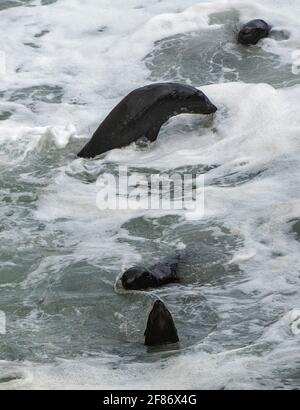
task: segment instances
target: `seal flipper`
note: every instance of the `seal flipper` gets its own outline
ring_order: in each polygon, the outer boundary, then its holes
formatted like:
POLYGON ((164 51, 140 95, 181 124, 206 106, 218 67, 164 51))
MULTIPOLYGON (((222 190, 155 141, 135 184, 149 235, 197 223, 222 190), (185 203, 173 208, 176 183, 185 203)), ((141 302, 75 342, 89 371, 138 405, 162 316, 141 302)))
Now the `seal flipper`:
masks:
POLYGON ((161 127, 157 127, 150 130, 136 141, 136 145, 141 148, 145 148, 149 146, 149 143, 154 142, 157 138, 161 127))
POLYGON ((157 138, 160 131, 161 126, 157 127, 151 129, 147 132, 145 136, 150 142, 154 142, 157 138))

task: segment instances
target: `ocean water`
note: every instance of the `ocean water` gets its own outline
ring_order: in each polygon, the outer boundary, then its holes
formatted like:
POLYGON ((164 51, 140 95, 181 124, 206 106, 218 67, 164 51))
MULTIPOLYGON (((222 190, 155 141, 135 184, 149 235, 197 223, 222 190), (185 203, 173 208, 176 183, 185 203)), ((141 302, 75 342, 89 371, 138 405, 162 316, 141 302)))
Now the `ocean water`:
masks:
POLYGON ((300 46, 300 5, 298 0, 235 1, 149 0, 0 0, 0 195, 0 311, 6 314, 6 334, 0 334, 0 389, 95 388, 296 389, 300 388, 300 266, 299 262, 300 212, 300 77, 293 68, 300 46), (212 120, 193 115, 179 115, 164 126, 156 142, 143 149, 134 145, 113 152, 94 160, 79 159, 75 156, 101 121, 122 97, 135 88, 152 82, 169 80, 191 84, 202 89, 219 109, 212 120), (177 170, 205 174, 205 213, 193 213, 158 211, 101 211, 96 207, 97 177, 108 172, 116 172, 118 165, 128 166, 131 173, 177 170), (121 293, 115 283, 123 270, 137 263, 153 263, 183 247, 191 252, 181 283, 146 292, 121 293), (162 298, 173 315, 181 339, 180 347, 148 350, 143 346, 143 335, 149 310, 155 298, 162 298), (240 23, 253 18, 263 18, 273 25, 272 35, 250 49, 239 46, 234 39, 240 23))

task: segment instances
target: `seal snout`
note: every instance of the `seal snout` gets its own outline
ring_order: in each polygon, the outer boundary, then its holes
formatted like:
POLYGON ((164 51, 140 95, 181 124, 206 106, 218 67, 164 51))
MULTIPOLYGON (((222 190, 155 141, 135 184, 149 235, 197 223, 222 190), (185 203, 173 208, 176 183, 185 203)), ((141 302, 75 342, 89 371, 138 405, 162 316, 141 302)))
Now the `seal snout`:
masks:
POLYGON ((159 300, 156 300, 153 306, 153 312, 158 313, 164 313, 166 312, 166 308, 163 303, 159 300))
POLYGON ((206 103, 204 107, 202 106, 204 105, 200 105, 200 112, 198 113, 205 114, 213 114, 218 110, 216 106, 209 101, 207 102, 206 103))
POLYGON ((210 112, 208 113, 212 114, 215 113, 218 109, 217 108, 214 104, 211 104, 210 108, 210 112))
POLYGON ((200 93, 199 97, 198 95, 197 107, 196 112, 200 114, 204 114, 208 115, 209 114, 213 114, 217 111, 217 107, 213 104, 207 96, 201 92, 200 93))

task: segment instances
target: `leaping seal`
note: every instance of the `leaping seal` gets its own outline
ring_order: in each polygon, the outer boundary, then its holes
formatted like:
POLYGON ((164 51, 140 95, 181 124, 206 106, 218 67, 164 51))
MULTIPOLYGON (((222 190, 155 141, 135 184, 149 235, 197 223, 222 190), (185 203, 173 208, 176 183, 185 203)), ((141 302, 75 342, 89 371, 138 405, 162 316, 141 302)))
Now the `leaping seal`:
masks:
POLYGON ((240 44, 247 45, 256 45, 260 39, 268 37, 268 36, 271 30, 271 26, 263 20, 259 19, 257 19, 249 22, 243 25, 238 34, 238 41, 240 44))
POLYGON ((92 158, 115 148, 120 148, 144 138, 152 142, 156 140, 161 127, 164 123, 172 117, 182 113, 203 114, 211 114, 217 112, 217 107, 211 103, 204 93, 191 86, 177 83, 157 83, 136 89, 124 98, 111 112, 104 120, 101 124, 85 147, 79 152, 78 156, 85 158, 92 158))
POLYGON ((150 313, 148 319, 147 326, 145 332, 145 346, 151 346, 160 345, 179 342, 178 334, 171 314, 162 301, 156 300, 150 313))

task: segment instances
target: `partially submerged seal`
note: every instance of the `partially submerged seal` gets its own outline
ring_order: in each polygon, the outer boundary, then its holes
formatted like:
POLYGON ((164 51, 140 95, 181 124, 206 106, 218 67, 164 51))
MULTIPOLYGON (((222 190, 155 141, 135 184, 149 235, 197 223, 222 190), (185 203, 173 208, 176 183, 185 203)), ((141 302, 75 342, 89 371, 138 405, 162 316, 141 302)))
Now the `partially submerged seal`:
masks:
POLYGON ((151 346, 160 345, 179 342, 178 334, 171 314, 162 301, 156 300, 151 311, 149 315, 146 329, 144 334, 145 338, 145 346, 151 346))
POLYGON ((169 283, 179 281, 178 268, 180 257, 179 255, 172 258, 167 258, 163 261, 156 264, 148 269, 148 268, 141 266, 135 266, 131 268, 124 272, 121 278, 122 286, 127 290, 140 290, 150 288, 155 288, 169 283))
POLYGON ((210 114, 214 113, 218 110, 203 93, 194 87, 182 84, 174 83, 156 83, 134 90, 119 103, 111 112, 101 124, 85 147, 79 152, 78 157, 91 158, 115 148, 120 148, 126 146, 143 138, 151 141, 155 141, 162 125, 173 116, 184 113, 201 114, 210 114))
POLYGON ((256 45, 260 39, 268 37, 268 36, 271 30, 271 26, 263 20, 259 19, 257 19, 249 22, 243 25, 238 34, 238 41, 240 44, 247 45, 256 45))

